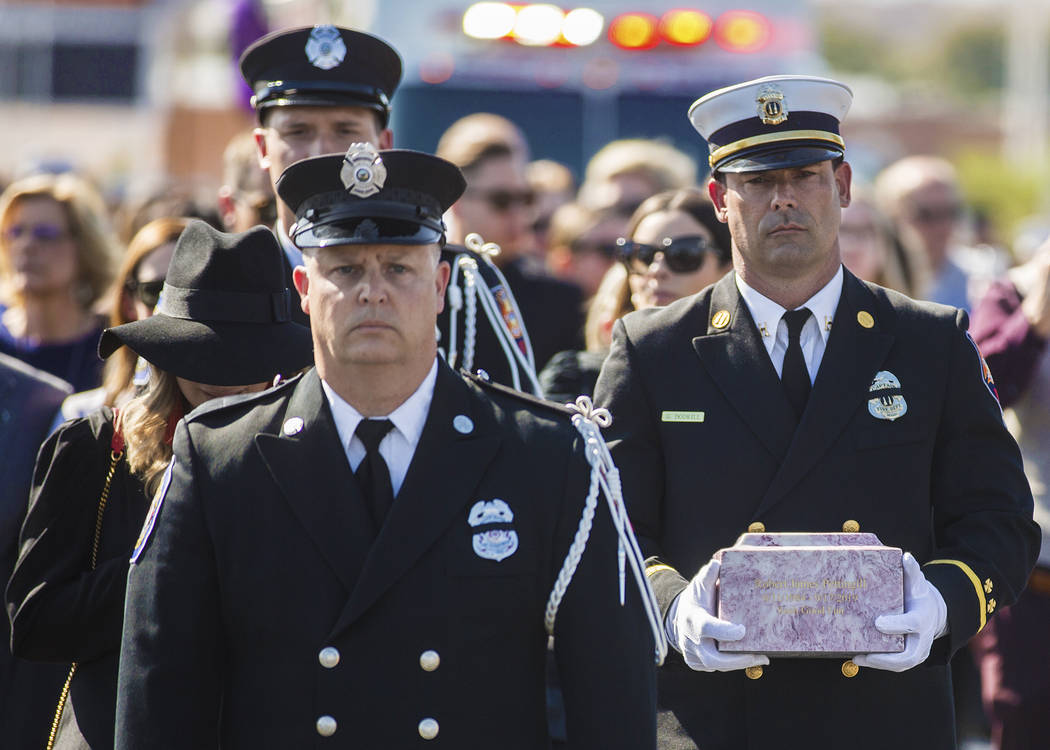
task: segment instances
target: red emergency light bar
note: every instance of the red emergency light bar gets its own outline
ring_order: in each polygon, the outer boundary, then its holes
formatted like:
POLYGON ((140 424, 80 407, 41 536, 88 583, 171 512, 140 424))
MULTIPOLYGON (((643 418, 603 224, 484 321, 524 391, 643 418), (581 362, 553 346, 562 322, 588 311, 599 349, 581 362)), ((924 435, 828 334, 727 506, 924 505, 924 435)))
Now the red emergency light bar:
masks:
MULTIPOLYGON (((712 39, 724 50, 743 53, 757 52, 767 45, 772 35, 772 24, 763 14, 746 10, 733 10, 722 13, 716 20, 699 9, 680 8, 666 11, 659 17, 647 12, 626 12, 613 17, 608 24, 607 38, 614 46, 627 51, 650 50, 662 44, 680 48, 695 48, 712 39)), ((463 16, 463 32, 474 38, 511 40, 530 46, 587 46, 598 39, 604 19, 596 11, 582 8, 566 12, 556 6, 540 3, 533 4, 481 2, 471 6, 463 16), (528 28, 523 34, 522 20, 528 28)))

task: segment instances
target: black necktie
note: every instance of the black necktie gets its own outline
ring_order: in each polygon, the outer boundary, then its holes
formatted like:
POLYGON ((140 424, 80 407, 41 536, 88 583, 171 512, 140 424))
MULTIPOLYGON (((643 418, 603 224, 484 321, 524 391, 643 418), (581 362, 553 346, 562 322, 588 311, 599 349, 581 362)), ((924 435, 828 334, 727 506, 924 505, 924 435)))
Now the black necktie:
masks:
POLYGON ((389 419, 363 419, 359 423, 355 433, 366 448, 366 455, 359 465, 355 473, 360 488, 367 502, 377 529, 381 527, 388 511, 393 502, 393 493, 388 466, 379 451, 379 445, 384 436, 394 427, 389 419))
POLYGON ((799 420, 805 408, 811 388, 811 383, 800 343, 800 335, 803 327, 811 314, 807 307, 788 312, 782 315, 788 330, 788 344, 785 354, 782 372, 782 384, 799 420))

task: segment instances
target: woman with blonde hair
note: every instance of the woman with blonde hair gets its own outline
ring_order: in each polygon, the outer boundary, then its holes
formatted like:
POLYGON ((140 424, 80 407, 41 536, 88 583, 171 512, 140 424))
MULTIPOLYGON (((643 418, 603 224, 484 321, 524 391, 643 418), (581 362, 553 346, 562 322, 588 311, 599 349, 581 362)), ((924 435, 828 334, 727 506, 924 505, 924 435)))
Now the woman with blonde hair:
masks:
POLYGON ((0 196, 0 351, 68 381, 77 391, 99 386, 102 366, 95 353, 95 346, 103 323, 91 310, 107 288, 120 252, 109 230, 105 206, 100 196, 86 181, 72 174, 40 174, 14 182, 0 196))
POLYGON ((14 655, 30 660, 74 662, 54 715, 49 748, 113 748, 117 673, 128 559, 171 458, 173 433, 182 414, 215 397, 262 390, 279 374, 293 374, 312 362, 310 330, 290 321, 290 294, 285 285, 283 255, 272 233, 262 227, 237 235, 224 234, 199 221, 191 221, 178 240, 155 315, 105 330, 98 345, 103 358, 125 347, 149 363, 149 386, 117 410, 106 406, 87 417, 67 422, 44 443, 39 455, 19 545, 19 557, 6 592, 14 655))

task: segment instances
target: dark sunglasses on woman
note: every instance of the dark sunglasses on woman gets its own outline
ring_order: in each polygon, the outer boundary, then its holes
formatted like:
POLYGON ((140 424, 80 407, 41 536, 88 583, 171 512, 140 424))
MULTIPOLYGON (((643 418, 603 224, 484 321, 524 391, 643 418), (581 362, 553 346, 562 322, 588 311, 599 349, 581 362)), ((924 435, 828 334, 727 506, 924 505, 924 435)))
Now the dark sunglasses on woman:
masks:
POLYGON ((164 284, 164 279, 143 282, 133 279, 129 279, 126 285, 127 290, 146 306, 152 309, 156 307, 164 284))
POLYGON ((705 253, 711 250, 703 236, 682 236, 675 238, 665 237, 658 245, 634 242, 625 238, 619 238, 616 242, 620 259, 631 273, 642 273, 653 261, 657 253, 663 253, 665 264, 674 273, 689 273, 698 270, 703 263, 705 253), (637 264, 641 264, 644 268, 640 270, 637 264))

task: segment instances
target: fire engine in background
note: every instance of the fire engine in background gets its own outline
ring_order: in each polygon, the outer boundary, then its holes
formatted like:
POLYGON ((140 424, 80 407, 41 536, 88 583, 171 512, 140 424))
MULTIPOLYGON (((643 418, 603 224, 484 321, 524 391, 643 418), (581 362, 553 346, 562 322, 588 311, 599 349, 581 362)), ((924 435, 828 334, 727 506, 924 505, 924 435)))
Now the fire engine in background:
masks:
POLYGON ((755 0, 746 9, 716 0, 692 8, 654 2, 593 2, 587 7, 561 7, 549 4, 383 0, 370 29, 396 46, 405 59, 405 78, 395 98, 393 124, 397 145, 432 151, 445 128, 461 116, 482 110, 503 115, 524 128, 535 158, 550 158, 564 163, 580 175, 588 157, 609 141, 629 137, 662 137, 706 165, 706 150, 686 119, 687 107, 697 98, 718 87, 763 75, 786 73, 823 74, 825 64, 816 49, 809 12, 805 4, 755 0))

